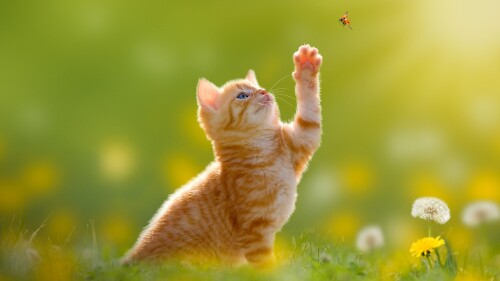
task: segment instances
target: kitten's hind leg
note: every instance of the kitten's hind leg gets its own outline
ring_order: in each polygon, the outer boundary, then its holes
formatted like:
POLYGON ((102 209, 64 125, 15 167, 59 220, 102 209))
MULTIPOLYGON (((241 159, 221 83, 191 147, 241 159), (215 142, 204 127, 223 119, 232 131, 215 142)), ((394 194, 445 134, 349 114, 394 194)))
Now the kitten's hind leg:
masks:
POLYGON ((263 247, 249 252, 245 254, 245 257, 249 263, 256 267, 265 268, 274 266, 276 263, 275 257, 272 248, 267 247, 263 247))
POLYGON ((274 266, 276 262, 273 250, 274 239, 274 235, 264 236, 259 236, 260 239, 256 239, 247 243, 244 254, 247 261, 254 266, 259 267, 270 267, 274 266))

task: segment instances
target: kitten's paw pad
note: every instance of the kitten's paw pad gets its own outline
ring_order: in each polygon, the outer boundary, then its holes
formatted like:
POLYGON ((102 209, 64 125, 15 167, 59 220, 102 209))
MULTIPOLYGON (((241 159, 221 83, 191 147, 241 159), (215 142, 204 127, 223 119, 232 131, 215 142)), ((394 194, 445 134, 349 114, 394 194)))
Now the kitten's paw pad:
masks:
POLYGON ((300 47, 298 51, 294 53, 294 58, 295 70, 292 76, 297 80, 301 79, 303 75, 308 75, 313 77, 317 75, 319 69, 322 62, 322 56, 319 54, 317 49, 307 44, 300 47))

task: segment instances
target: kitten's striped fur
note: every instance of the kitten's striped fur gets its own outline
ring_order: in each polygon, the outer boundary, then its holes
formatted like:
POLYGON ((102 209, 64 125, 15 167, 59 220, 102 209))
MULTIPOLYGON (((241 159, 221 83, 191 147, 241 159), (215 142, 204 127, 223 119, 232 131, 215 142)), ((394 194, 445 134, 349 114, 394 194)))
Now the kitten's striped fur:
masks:
POLYGON ((273 245, 275 236, 293 212, 297 194, 297 185, 311 157, 320 144, 321 130, 321 113, 319 91, 319 69, 322 59, 315 48, 304 44, 294 55, 296 91, 298 109, 293 123, 282 123, 279 118, 279 111, 273 97, 258 85, 254 72, 250 70, 246 79, 230 81, 220 89, 205 79, 200 79, 197 90, 199 109, 198 113, 199 121, 213 145, 215 160, 200 174, 173 194, 163 205, 140 236, 137 242, 124 259, 124 263, 150 260, 177 259, 198 262, 237 264, 247 261, 258 266, 273 261, 273 245))

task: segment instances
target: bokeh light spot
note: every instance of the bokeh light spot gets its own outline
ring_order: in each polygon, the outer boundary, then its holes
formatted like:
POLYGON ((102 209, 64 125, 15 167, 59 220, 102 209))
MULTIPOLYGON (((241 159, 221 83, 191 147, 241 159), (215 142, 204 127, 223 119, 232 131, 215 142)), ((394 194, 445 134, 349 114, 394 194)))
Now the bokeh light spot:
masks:
POLYGON ((356 162, 351 162, 342 167, 340 171, 341 177, 342 185, 348 192, 359 195, 366 195, 373 187, 375 179, 375 174, 372 168, 367 164, 363 162, 358 161, 356 162))
POLYGON ((386 134, 386 147, 389 158, 396 163, 408 163, 417 162, 423 160, 431 160, 442 155, 442 152, 446 150, 447 145, 444 132, 442 129, 434 128, 433 126, 408 124, 405 124, 401 126, 393 129, 386 134))
POLYGON ((429 173, 422 172, 416 174, 411 178, 410 187, 410 193, 411 199, 415 199, 421 197, 436 197, 440 199, 445 201, 448 205, 452 205, 455 201, 453 197, 444 183, 440 178, 429 173))
POLYGON ((71 235, 73 230, 76 228, 78 221, 76 216, 69 207, 64 209, 59 209, 55 211, 49 218, 47 222, 47 228, 48 234, 51 239, 55 239, 60 241, 64 241, 66 239, 71 235))
POLYGON ((186 133, 186 135, 196 143, 200 145, 204 145, 209 148, 210 148, 209 142, 205 134, 202 129, 198 123, 197 118, 197 112, 196 108, 192 107, 188 107, 181 113, 180 120, 182 120, 182 127, 186 133))
POLYGON ((103 177, 107 180, 113 182, 120 182, 127 179, 132 173, 135 167, 135 154, 131 146, 123 142, 117 141, 106 142, 100 149, 99 162, 100 170, 103 177))
POLYGON ((174 190, 183 185, 187 183, 187 182, 201 171, 193 161, 189 159, 187 155, 173 154, 175 155, 169 155, 165 162, 163 169, 166 180, 171 189, 174 190))
MULTIPOLYGON (((421 233, 414 222, 408 220, 405 213, 400 213, 393 216, 387 219, 388 223, 386 228, 387 234, 387 242, 394 246, 401 248, 405 248, 409 245, 414 241, 420 237, 421 233)), ((408 211, 407 215, 410 216, 410 212, 408 211)))
POLYGON ((25 206, 27 202, 26 194, 24 190, 20 186, 15 183, 11 181, 1 180, 0 178, 0 213, 3 214, 10 215, 18 212, 22 210, 25 206))
POLYGON ((471 200, 487 199, 490 200, 500 200, 500 180, 497 174, 492 171, 480 171, 475 175, 474 175, 468 187, 468 198, 471 200))
POLYGON ((356 233, 360 226, 361 222, 360 216, 352 212, 342 212, 332 216, 328 224, 328 231, 334 236, 331 238, 336 239, 343 238, 348 241, 352 241, 356 233))
POLYGON ((81 33, 89 35, 91 34, 96 35, 108 31, 110 27, 111 23, 111 15, 105 7, 96 5, 92 6, 88 5, 85 7, 80 7, 77 11, 74 18, 79 28, 81 33))
POLYGON ((52 192, 59 184, 60 177, 60 173, 56 165, 49 161, 42 161, 38 162, 35 162, 26 166, 22 174, 22 181, 30 192, 33 194, 44 194, 52 192))
POLYGON ((104 218, 100 227, 102 236, 107 242, 107 243, 111 243, 121 248, 122 247, 131 246, 129 245, 134 238, 135 233, 133 230, 134 228, 130 220, 123 216, 119 215, 112 215, 104 218))
POLYGON ((158 77, 162 77, 169 72, 174 69, 176 64, 174 56, 169 56, 169 53, 165 50, 167 47, 160 44, 142 41, 141 40, 133 51, 136 62, 140 70, 149 75, 155 75, 158 77))
POLYGON ((63 255, 62 253, 54 252, 53 251, 47 259, 43 259, 40 265, 36 267, 36 275, 34 280, 39 281, 67 280, 74 280, 73 271, 75 269, 74 265, 75 263, 74 256, 68 255, 63 255))

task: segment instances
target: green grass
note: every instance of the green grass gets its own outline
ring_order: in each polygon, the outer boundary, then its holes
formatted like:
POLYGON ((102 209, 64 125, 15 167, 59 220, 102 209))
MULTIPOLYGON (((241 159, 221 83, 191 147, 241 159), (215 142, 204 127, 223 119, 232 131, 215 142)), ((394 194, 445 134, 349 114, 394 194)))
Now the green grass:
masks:
POLYGON ((439 256, 441 263, 436 261, 428 270, 419 260, 411 260, 407 249, 398 249, 391 251, 384 249, 367 254, 362 254, 354 250, 340 239, 334 242, 330 241, 319 234, 308 232, 292 239, 290 249, 276 251, 278 265, 272 269, 255 269, 248 265, 235 268, 203 268, 175 263, 167 263, 159 265, 146 264, 127 267, 121 266, 118 262, 118 257, 98 248, 94 231, 90 231, 88 239, 80 241, 70 241, 70 237, 61 245, 55 245, 46 237, 38 237, 38 229, 30 232, 13 223, 7 226, 3 222, 2 231, 0 257, 0 280, 172 280, 335 280, 499 280, 499 271, 494 265, 494 259, 473 261, 470 256, 467 260, 462 253, 453 252, 449 246, 441 248, 439 256), (460 268, 457 264, 458 258, 466 261, 460 268))

